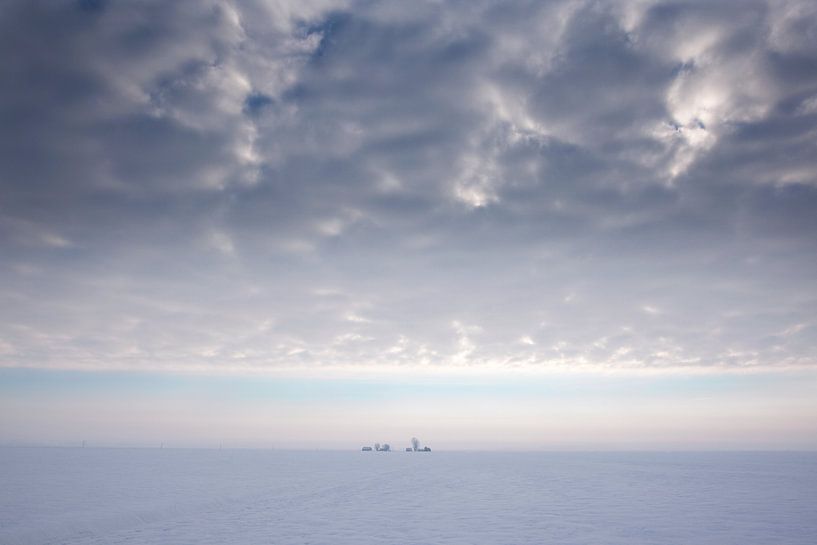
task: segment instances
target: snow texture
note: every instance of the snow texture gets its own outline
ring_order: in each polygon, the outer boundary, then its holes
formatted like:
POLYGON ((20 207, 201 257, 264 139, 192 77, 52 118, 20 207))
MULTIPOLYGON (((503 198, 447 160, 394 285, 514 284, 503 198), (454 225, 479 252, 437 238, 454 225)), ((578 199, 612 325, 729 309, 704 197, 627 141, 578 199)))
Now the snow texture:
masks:
POLYGON ((817 453, 418 453, 254 451, 230 450, 5 448, 0 449, 0 541, 3 545, 42 544, 357 544, 577 544, 814 545, 817 534, 817 453))

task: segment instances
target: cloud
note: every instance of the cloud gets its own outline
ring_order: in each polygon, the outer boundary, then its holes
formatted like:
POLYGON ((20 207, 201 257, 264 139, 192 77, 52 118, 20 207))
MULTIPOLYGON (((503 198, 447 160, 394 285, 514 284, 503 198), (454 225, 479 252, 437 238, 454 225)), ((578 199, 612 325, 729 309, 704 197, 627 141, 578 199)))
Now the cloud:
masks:
POLYGON ((0 19, 0 246, 2 366, 226 369, 354 367, 629 368, 771 368, 817 364, 817 338, 810 324, 816 308, 817 166, 815 159, 817 57, 812 44, 817 15, 809 2, 671 3, 663 2, 518 2, 499 5, 489 2, 208 2, 189 4, 8 2, 0 19))

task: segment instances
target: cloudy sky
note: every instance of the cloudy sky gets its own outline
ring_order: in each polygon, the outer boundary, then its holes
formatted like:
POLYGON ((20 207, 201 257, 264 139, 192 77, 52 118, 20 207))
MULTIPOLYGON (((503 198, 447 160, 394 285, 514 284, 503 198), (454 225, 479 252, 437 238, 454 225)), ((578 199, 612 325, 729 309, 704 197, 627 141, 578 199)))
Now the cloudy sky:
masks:
POLYGON ((18 0, 0 6, 0 409, 0 442, 67 441, 82 434, 111 442, 146 441, 168 436, 203 442, 226 436, 250 444, 320 444, 328 421, 344 429, 326 445, 391 429, 456 438, 465 447, 508 429, 503 444, 549 446, 566 437, 570 445, 710 443, 732 429, 723 446, 817 446, 817 424, 817 243, 817 6, 810 1, 660 2, 303 1, 111 2, 100 0, 33 2, 18 0), (547 415, 567 415, 557 427, 547 415))

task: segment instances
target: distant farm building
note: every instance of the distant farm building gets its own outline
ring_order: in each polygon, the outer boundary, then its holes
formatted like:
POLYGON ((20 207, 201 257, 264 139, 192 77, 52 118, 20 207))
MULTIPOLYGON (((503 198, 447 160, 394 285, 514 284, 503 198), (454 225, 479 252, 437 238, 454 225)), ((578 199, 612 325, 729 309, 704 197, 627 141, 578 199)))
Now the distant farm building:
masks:
POLYGON ((411 438, 412 448, 406 448, 406 451, 425 452, 429 452, 431 451, 430 447, 426 446, 427 447, 420 448, 420 441, 415 437, 411 438))
POLYGON ((375 443, 374 447, 364 446, 361 450, 366 452, 371 451, 375 451, 388 452, 392 449, 389 444, 385 444, 381 445, 380 443, 375 443))

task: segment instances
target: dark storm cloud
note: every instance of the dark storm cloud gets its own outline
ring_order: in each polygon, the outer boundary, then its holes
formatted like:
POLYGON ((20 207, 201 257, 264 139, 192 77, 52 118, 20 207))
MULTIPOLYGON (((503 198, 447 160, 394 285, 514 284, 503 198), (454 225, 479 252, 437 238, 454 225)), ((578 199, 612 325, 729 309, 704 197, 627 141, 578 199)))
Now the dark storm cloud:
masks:
POLYGON ((685 367, 765 367, 814 364, 817 351, 816 245, 817 11, 808 2, 663 3, 659 2, 275 3, 11 2, 0 8, 0 243, 3 251, 0 356, 5 365, 85 367, 261 368, 338 365, 685 367))

